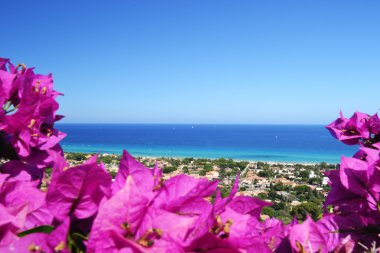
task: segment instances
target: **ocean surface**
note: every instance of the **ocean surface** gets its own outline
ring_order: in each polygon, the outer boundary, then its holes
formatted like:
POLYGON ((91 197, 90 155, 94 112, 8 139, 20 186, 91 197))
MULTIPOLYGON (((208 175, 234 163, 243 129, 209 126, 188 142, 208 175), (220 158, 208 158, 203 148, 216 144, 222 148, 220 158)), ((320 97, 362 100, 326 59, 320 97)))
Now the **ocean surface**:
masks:
POLYGON ((351 156, 357 151, 358 146, 347 146, 334 139, 322 125, 212 125, 140 124, 56 124, 57 129, 68 134, 62 142, 63 150, 69 152, 85 152, 121 154, 122 150, 127 149, 133 156, 171 157, 226 158, 255 161, 292 162, 319 162, 338 163, 342 155, 351 156))

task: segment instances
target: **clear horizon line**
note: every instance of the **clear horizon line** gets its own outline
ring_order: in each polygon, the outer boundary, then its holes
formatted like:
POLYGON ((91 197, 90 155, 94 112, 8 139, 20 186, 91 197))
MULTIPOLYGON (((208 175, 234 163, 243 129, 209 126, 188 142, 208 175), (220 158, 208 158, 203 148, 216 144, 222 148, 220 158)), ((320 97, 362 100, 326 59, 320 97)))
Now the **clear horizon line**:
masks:
POLYGON ((86 125, 84 124, 93 125, 97 124, 110 125, 301 125, 320 126, 324 126, 328 124, 318 123, 178 123, 172 122, 174 123, 156 123, 152 122, 146 123, 131 122, 127 123, 107 122, 57 122, 54 124, 61 125, 68 125, 81 124, 86 125))

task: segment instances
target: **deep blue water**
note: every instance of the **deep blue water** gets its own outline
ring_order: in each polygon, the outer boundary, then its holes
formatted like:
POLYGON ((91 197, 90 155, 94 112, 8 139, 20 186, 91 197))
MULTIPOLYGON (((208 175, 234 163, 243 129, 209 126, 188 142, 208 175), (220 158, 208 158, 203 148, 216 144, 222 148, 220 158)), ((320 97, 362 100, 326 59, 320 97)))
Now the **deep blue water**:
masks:
POLYGON ((332 163, 339 162, 341 155, 352 156, 358 148, 344 145, 333 138, 322 125, 199 125, 119 124, 58 124, 57 128, 69 135, 62 142, 63 150, 71 152, 95 152, 120 154, 125 148, 134 156, 162 156, 179 157, 230 158, 244 160, 290 162, 328 162, 332 163))

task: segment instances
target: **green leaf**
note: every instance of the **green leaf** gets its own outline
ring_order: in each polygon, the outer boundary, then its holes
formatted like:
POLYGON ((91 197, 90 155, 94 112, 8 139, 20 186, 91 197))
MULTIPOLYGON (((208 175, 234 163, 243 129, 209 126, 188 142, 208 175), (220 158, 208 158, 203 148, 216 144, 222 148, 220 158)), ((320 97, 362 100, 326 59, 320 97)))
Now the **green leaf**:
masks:
POLYGON ((52 232, 54 230, 54 226, 44 225, 43 226, 39 226, 28 230, 23 231, 17 234, 17 236, 22 237, 23 237, 30 234, 35 233, 44 233, 48 234, 52 232))
POLYGON ((73 233, 72 236, 73 237, 79 238, 86 241, 88 240, 88 236, 83 235, 79 233, 73 233))

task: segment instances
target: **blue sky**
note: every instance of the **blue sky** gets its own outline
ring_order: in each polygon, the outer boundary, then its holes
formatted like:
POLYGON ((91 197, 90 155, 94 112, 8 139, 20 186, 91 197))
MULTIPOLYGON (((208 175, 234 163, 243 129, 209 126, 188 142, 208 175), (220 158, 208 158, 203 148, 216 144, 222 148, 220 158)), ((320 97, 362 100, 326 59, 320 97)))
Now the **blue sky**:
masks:
POLYGON ((378 112, 380 105, 380 1, 319 0, 299 1, 280 0, 250 1, 199 0, 195 1, 95 1, 2 1, 0 5, 2 21, 2 34, 0 42, 0 56, 9 58, 16 63, 22 62, 30 66, 36 66, 36 71, 42 73, 53 73, 56 89, 66 95, 60 98, 60 113, 66 115, 64 122, 119 123, 281 123, 326 124, 336 118, 340 109, 349 117, 356 109, 372 114, 378 112))

